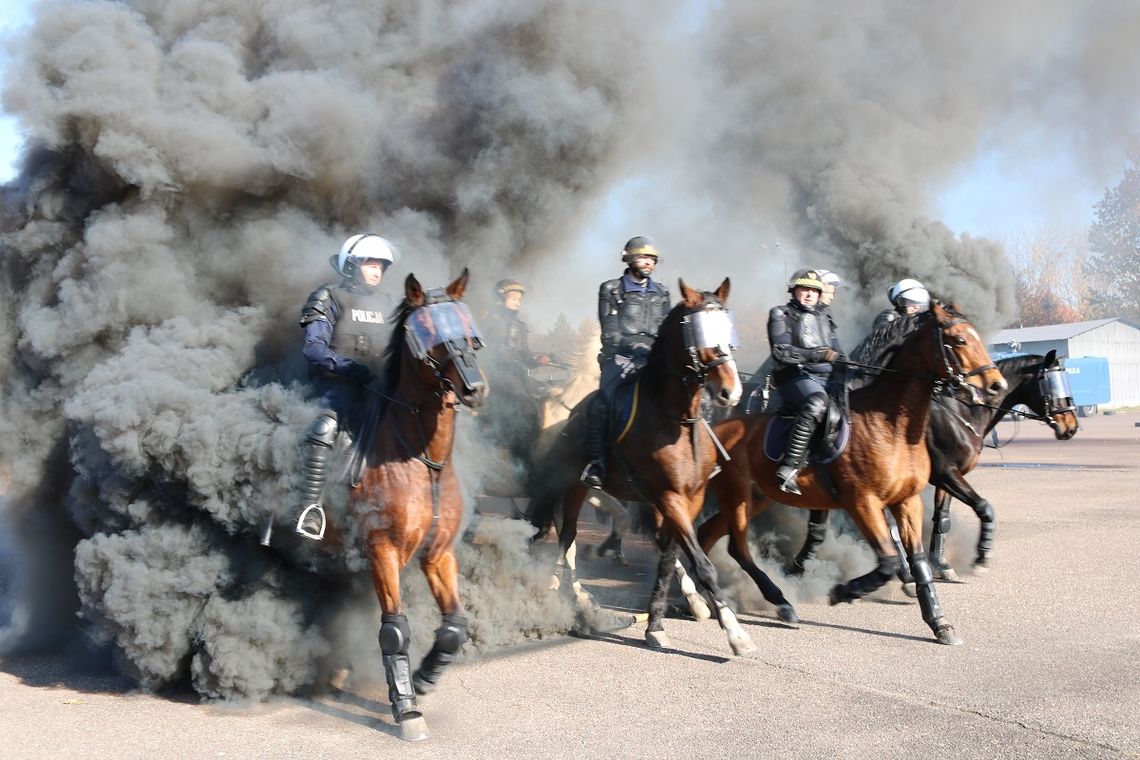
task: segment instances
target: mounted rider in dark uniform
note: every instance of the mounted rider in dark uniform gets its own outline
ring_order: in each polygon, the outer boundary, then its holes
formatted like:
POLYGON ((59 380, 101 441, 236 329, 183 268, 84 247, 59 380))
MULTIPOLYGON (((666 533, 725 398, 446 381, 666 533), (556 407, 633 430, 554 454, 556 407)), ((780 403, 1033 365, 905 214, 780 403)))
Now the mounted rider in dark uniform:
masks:
POLYGON ((396 258, 395 249, 389 241, 375 234, 358 234, 347 239, 329 262, 341 277, 339 282, 326 283, 312 293, 302 309, 300 324, 304 331, 303 353, 310 366, 310 378, 327 407, 312 423, 306 435, 303 462, 302 502, 303 510, 296 532, 318 541, 324 534, 324 513, 320 502, 328 477, 332 454, 339 431, 356 440, 376 399, 364 388, 376 379, 382 368, 383 354, 389 342, 393 325, 389 323, 396 303, 390 296, 377 290, 386 271, 396 258))
POLYGON ((600 390, 592 397, 587 410, 586 444, 589 461, 581 476, 581 482, 592 488, 601 488, 605 479, 604 450, 613 395, 622 380, 633 377, 645 364, 659 328, 671 308, 669 289, 650 277, 659 259, 659 252, 650 238, 636 235, 626 243, 622 252, 622 261, 628 266, 622 276, 602 283, 599 289, 598 315, 601 327, 602 348, 598 358, 601 368, 600 390))
POLYGON ((783 402, 783 408, 797 413, 781 463, 775 472, 781 491, 800 494, 796 481, 799 471, 806 459, 809 443, 817 425, 823 420, 828 405, 827 382, 832 370, 832 362, 844 359, 830 315, 815 308, 826 286, 815 269, 802 269, 793 274, 788 290, 793 296, 786 304, 771 309, 768 322, 768 336, 774 364, 773 380, 783 402))
POLYGON ((899 281, 888 289, 888 298, 893 307, 882 311, 876 318, 872 326, 872 332, 899 318, 928 310, 930 303, 930 294, 919 281, 907 278, 899 281))
POLYGON ((537 405, 538 385, 530 379, 529 369, 550 363, 550 357, 530 351, 527 323, 521 317, 520 310, 525 292, 524 286, 515 279, 502 279, 495 286, 496 303, 485 323, 488 358, 484 366, 494 392, 478 417, 496 444, 507 446, 515 457, 521 460, 528 458, 541 427, 540 410, 537 405))

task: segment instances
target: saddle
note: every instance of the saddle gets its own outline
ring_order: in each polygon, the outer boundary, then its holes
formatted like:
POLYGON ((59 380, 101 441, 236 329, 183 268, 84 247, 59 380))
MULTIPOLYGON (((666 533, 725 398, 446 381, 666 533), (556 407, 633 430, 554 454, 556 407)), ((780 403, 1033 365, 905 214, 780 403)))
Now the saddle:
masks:
MULTIPOLYGON (((639 402, 639 387, 636 376, 621 381, 615 388, 608 405, 609 415, 606 440, 607 445, 620 442, 628 432, 638 412, 639 402)), ((578 416, 587 416, 591 399, 601 390, 593 392, 580 402, 570 416, 568 423, 574 421, 578 416)), ((578 444, 585 448, 585 425, 578 425, 578 444)))
MULTIPOLYGON (((826 414, 813 433, 809 447, 808 464, 827 465, 836 460, 845 449, 850 437, 850 425, 841 403, 834 396, 829 396, 826 414)), ((763 444, 764 452, 768 459, 775 462, 781 461, 786 447, 788 438, 797 416, 796 411, 783 407, 776 414, 766 429, 763 444)))

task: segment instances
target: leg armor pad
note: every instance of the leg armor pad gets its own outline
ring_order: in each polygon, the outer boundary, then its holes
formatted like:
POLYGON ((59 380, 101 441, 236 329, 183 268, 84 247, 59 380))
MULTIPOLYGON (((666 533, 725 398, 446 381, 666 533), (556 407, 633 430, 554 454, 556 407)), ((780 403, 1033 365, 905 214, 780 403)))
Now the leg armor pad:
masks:
POLYGON ((409 624, 406 615, 400 614, 390 614, 384 613, 382 617, 382 622, 379 632, 379 644, 383 655, 406 654, 411 637, 409 624))
POLYGON ((335 442, 338 426, 338 421, 336 413, 330 410, 325 410, 311 423, 305 439, 311 443, 332 447, 335 442))
POLYGON ((454 661, 457 653, 467 638, 467 619, 462 613, 444 615, 441 627, 437 629, 434 645, 424 658, 412 679, 415 690, 418 694, 428 694, 435 690, 445 668, 454 661))

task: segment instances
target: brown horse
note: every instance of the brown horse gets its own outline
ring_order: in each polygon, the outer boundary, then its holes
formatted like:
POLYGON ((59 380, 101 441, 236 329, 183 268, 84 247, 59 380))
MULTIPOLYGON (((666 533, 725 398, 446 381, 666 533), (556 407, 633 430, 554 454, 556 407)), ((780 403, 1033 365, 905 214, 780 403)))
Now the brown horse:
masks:
MULTIPOLYGON (((679 543, 692 564, 699 583, 714 603, 719 620, 736 655, 756 649, 729 608, 718 585, 715 568, 700 547, 692 524, 702 505, 708 479, 717 464, 719 446, 698 414, 702 390, 707 385, 717 403, 728 406, 738 402, 742 389, 731 350, 731 321, 725 306, 731 285, 727 277, 715 292, 700 292, 679 281, 682 299, 663 320, 646 365, 637 376, 632 417, 607 451, 605 491, 618 498, 646 502, 654 506, 660 555, 657 579, 650 602, 646 642, 654 647, 668 646, 662 625, 668 585, 675 566, 679 543)), ((541 487, 533 496, 531 518, 542 529, 561 503, 564 516, 559 536, 563 589, 580 589, 566 555, 575 541, 579 512, 587 489, 577 480, 586 460, 580 444, 588 399, 579 404, 561 436, 536 466, 541 487)))
POLYGON ((457 404, 478 407, 487 395, 487 386, 474 357, 482 339, 468 308, 460 302, 468 281, 467 269, 445 289, 424 290, 412 274, 405 281, 405 298, 398 311, 384 372, 386 405, 377 424, 361 484, 352 497, 382 614, 379 640, 392 710, 403 739, 416 740, 428 737, 426 724, 415 697, 432 691, 466 639, 467 623, 458 592, 458 569, 453 547, 463 517, 463 502, 454 465, 450 462, 457 404), (423 545, 419 562, 444 619, 432 647, 413 675, 409 658, 410 627, 401 602, 400 572, 423 545))
POLYGON ((747 544, 748 520, 764 509, 769 498, 803 509, 845 509, 878 556, 877 568, 831 590, 830 603, 851 602, 881 587, 901 566, 883 511, 888 507, 897 523, 915 581, 923 618, 941 644, 962 643, 943 616, 934 588, 931 568, 922 544, 923 507, 920 494, 930 477, 931 461, 926 439, 932 392, 949 384, 970 393, 976 398, 997 396, 1007 383, 990 358, 975 328, 952 308, 934 302, 929 312, 897 320, 883 333, 877 365, 888 355, 884 374, 865 387, 850 393, 850 441, 841 455, 825 468, 826 478, 814 467, 803 469, 798 478, 801 496, 780 492, 775 475, 776 463, 766 458, 763 442, 772 415, 734 417, 717 424, 714 430, 728 448, 731 459, 709 487, 721 510, 700 527, 700 542, 707 552, 723 535, 730 534, 729 554, 763 587, 771 582, 753 561, 747 544))

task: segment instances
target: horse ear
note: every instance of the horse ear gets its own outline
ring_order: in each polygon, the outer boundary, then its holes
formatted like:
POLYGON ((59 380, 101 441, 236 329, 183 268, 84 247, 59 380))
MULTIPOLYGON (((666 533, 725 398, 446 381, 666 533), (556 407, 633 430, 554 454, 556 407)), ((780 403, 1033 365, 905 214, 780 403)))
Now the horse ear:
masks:
POLYGON ((408 304, 413 308, 417 308, 423 305, 424 299, 424 292, 421 285, 414 275, 410 273, 405 280, 405 297, 408 304))
POLYGON ((723 304, 727 303, 730 290, 730 278, 726 277, 715 292, 715 295, 719 301, 723 304))
POLYGON ((940 300, 932 299, 930 305, 930 312, 934 315, 935 319, 938 324, 944 324, 950 321, 952 317, 940 300))
POLYGON ((1050 367, 1056 363, 1056 350, 1052 348, 1045 357, 1043 363, 1044 367, 1050 367))
POLYGON ((683 301, 687 307, 694 308, 700 304, 703 299, 700 292, 687 285, 681 277, 678 281, 679 288, 683 301))
POLYGON ((459 277, 454 280, 451 284, 447 286, 446 291, 454 300, 461 300, 466 289, 469 278, 469 269, 465 267, 459 277))

